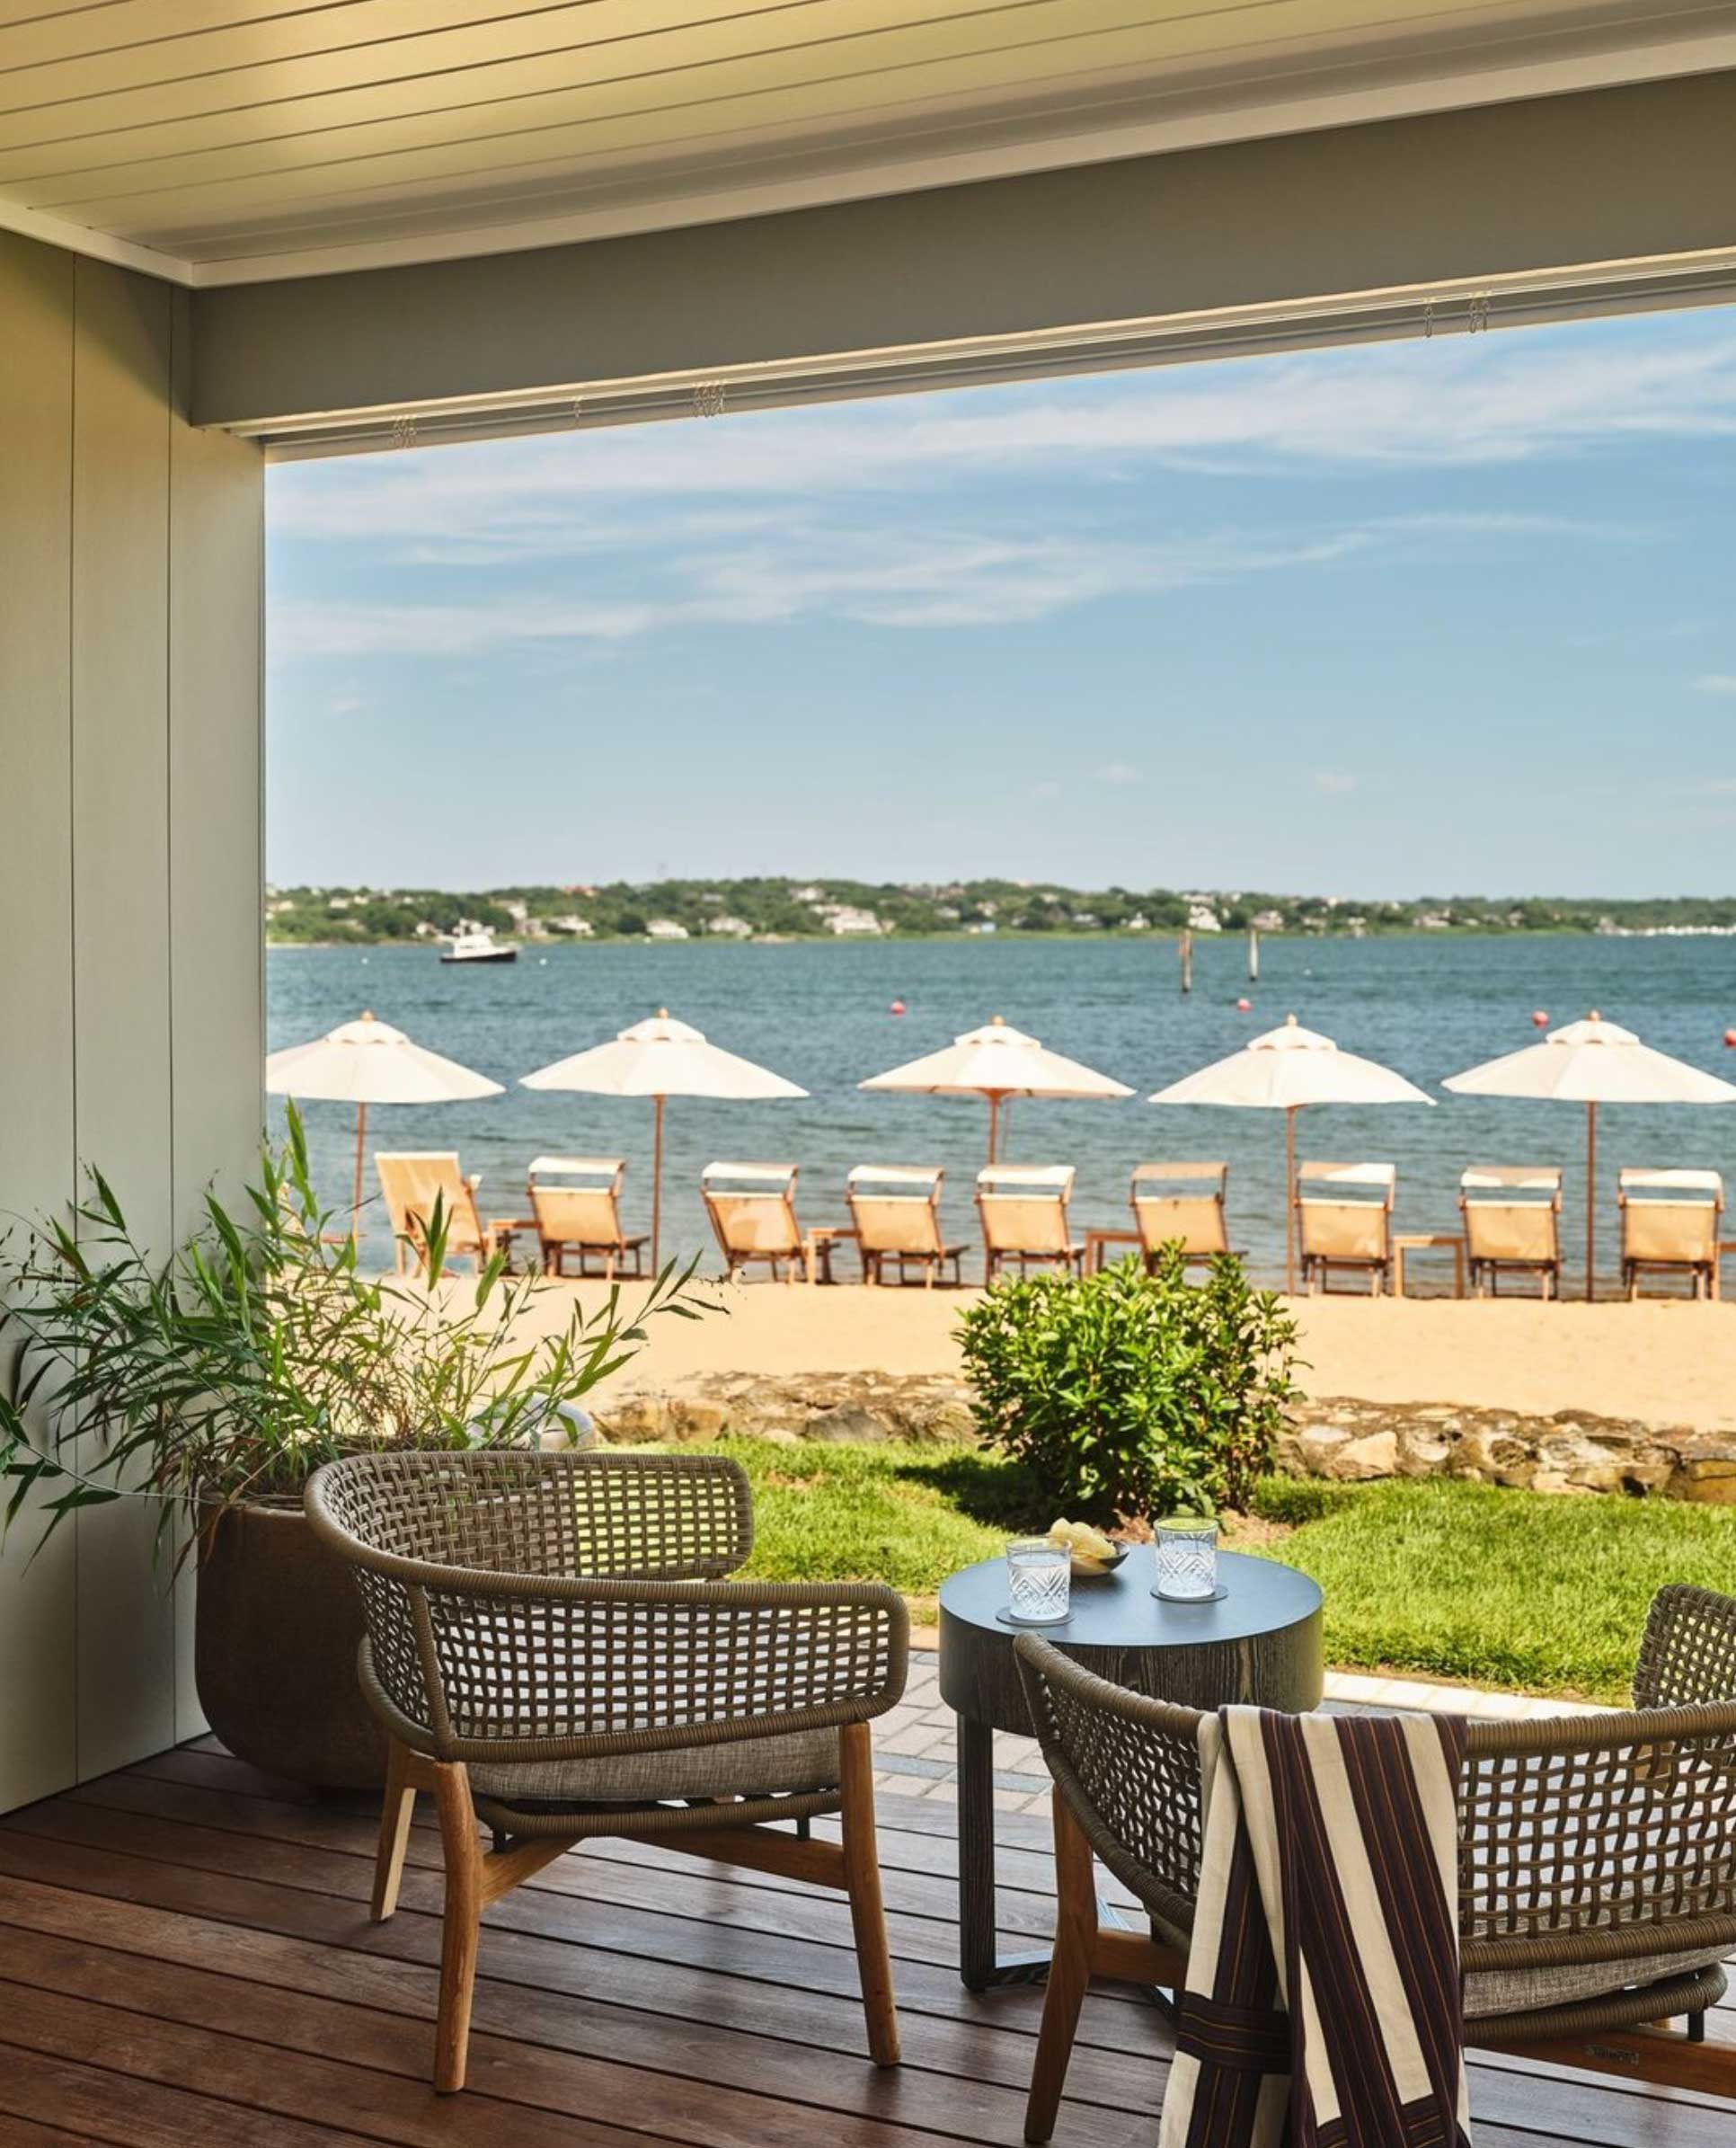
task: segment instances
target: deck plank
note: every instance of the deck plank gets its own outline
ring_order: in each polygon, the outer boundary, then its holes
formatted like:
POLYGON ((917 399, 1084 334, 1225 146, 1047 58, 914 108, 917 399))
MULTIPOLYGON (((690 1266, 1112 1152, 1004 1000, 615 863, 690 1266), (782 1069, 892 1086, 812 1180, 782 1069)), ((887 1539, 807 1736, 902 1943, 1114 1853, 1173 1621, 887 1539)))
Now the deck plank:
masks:
MULTIPOLYGON (((471 2090, 439 2100, 425 2086, 438 1949, 438 1843, 425 1824, 415 1830, 401 1913, 377 1927, 365 1914, 374 1822, 367 1800, 313 1797, 256 1773, 202 1740, 0 1822, 0 2148, 63 2148, 66 2141, 349 2148, 362 2141, 444 2148, 508 2139, 529 2148, 1013 2148, 1018 2141, 1041 1995, 1027 1989, 972 1997, 956 1983, 952 1811, 937 1801, 884 1796, 880 1818, 906 2064, 884 2073, 866 2064, 847 1912, 836 1897, 641 1845, 603 1844, 560 1860, 489 1913, 477 1993, 471 2090)), ((1725 2148, 1732 2108, 1712 2098, 1474 2057, 1475 2137, 1492 2148, 1725 2148)), ((1057 2147, 1131 2148, 1155 2140, 1169 2036, 1161 2018, 1127 1992, 1101 1986, 1088 1998, 1057 2147)), ((1011 1944, 1049 1929, 1049 1865, 1041 1821, 1008 1815, 1000 1913, 1011 1944)))

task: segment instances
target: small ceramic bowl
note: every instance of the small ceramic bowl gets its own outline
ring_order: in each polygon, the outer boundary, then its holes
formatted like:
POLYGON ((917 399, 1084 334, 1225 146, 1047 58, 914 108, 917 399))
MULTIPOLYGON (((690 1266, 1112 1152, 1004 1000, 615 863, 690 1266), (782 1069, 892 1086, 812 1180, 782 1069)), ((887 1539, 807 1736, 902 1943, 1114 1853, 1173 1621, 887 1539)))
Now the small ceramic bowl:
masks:
POLYGON ((1105 1578, 1118 1569, 1125 1560, 1129 1549, 1129 1544, 1114 1542, 1112 1557, 1106 1560, 1082 1560, 1076 1555, 1070 1558, 1071 1577, 1075 1582, 1085 1583, 1105 1578))

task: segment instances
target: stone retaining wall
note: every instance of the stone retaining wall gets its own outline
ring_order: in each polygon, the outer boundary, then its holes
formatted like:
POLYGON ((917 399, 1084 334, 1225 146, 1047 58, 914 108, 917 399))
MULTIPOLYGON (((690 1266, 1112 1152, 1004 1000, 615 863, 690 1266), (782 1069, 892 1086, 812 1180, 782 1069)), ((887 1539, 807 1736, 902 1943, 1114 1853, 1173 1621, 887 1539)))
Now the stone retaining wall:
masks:
MULTIPOLYGON (((1289 1473, 1348 1481, 1442 1474, 1556 1493, 1658 1494, 1705 1503, 1736 1504, 1736 1433, 1665 1427, 1573 1411, 1542 1416, 1450 1405, 1380 1404, 1349 1398, 1308 1398, 1296 1407, 1280 1447, 1279 1466, 1289 1473)), ((958 1377, 863 1372, 771 1377, 746 1374, 713 1377, 676 1393, 641 1389, 599 1407, 596 1415, 607 1437, 620 1442, 700 1440, 729 1431, 793 1443, 802 1440, 961 1442, 973 1437, 968 1388, 958 1377)))

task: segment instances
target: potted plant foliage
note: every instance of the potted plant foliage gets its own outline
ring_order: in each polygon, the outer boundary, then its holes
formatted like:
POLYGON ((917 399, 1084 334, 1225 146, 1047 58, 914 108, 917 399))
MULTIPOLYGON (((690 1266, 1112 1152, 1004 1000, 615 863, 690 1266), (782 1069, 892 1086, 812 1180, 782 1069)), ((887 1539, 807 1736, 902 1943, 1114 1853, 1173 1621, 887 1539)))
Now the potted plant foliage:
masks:
POLYGON ((1244 1509, 1258 1478, 1268 1469, 1286 1405, 1298 1392, 1291 1377, 1297 1326, 1276 1295, 1254 1290, 1234 1256, 1216 1258, 1203 1284, 1191 1283, 1179 1247, 1161 1252, 1152 1274, 1133 1257, 1078 1280, 1050 1272, 998 1283, 963 1316, 961 1333, 976 1424, 984 1443, 1023 1462, 1044 1515, 1058 1513, 1099 1526, 1162 1518, 1182 1510, 1244 1509))
POLYGON ((311 1189, 303 1131, 292 1107, 286 1146, 268 1150, 239 1214, 208 1194, 199 1228, 164 1261, 143 1252, 102 1174, 66 1220, 42 1220, 0 1249, 0 1467, 13 1481, 4 1520, 9 1528, 34 1489, 49 1530, 81 1508, 126 1496, 155 1500, 165 1575, 197 1552, 196 1676, 201 1709, 228 1748, 267 1771, 323 1787, 365 1788, 383 1780, 384 1745, 357 1687, 355 1657, 363 1626, 355 1588, 302 1519, 302 1487, 322 1462, 361 1449, 570 1443, 580 1398, 637 1351, 652 1317, 697 1318, 691 1269, 664 1268, 630 1315, 615 1290, 589 1314, 574 1301, 563 1326, 536 1335, 524 1318, 534 1279, 508 1279, 498 1256, 470 1283, 443 1274, 447 1228, 438 1209, 429 1223, 425 1283, 362 1274, 353 1238, 331 1232, 311 1189))

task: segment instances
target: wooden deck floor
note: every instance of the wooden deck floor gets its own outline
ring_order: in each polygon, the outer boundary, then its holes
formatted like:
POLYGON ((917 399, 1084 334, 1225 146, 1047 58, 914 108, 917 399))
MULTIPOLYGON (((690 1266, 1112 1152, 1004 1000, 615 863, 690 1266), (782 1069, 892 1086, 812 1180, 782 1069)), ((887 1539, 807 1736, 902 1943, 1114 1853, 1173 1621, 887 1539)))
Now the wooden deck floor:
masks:
MULTIPOLYGON (((88 2139, 142 2148, 352 2148, 360 2142, 528 2148, 899 2148, 1017 2143, 1040 1996, 1022 1990, 972 1999, 955 1978, 952 1812, 931 1799, 883 1797, 881 1845, 904 2031, 905 2064, 880 2074, 864 2059, 846 1906, 829 1895, 616 1842, 569 1856, 497 1907, 486 1922, 468 2092, 440 2100, 427 2087, 438 1941, 438 1843, 419 1827, 399 1916, 383 1927, 366 1921, 373 1820, 361 1800, 314 1799, 270 1782, 205 1741, 161 1756, 0 1822, 0 2148, 88 2139)), ((1729 2148, 1736 2132, 1731 2104, 1479 2059, 1472 2089, 1479 2148, 1729 2148)), ((1103 1987, 1087 2002, 1058 2148, 1150 2147, 1165 2076, 1165 2023, 1134 1995, 1103 1987)), ((1010 1812, 1003 1819, 1002 1916, 1013 1938, 1048 1931, 1046 1831, 1038 1818, 1010 1812)))

